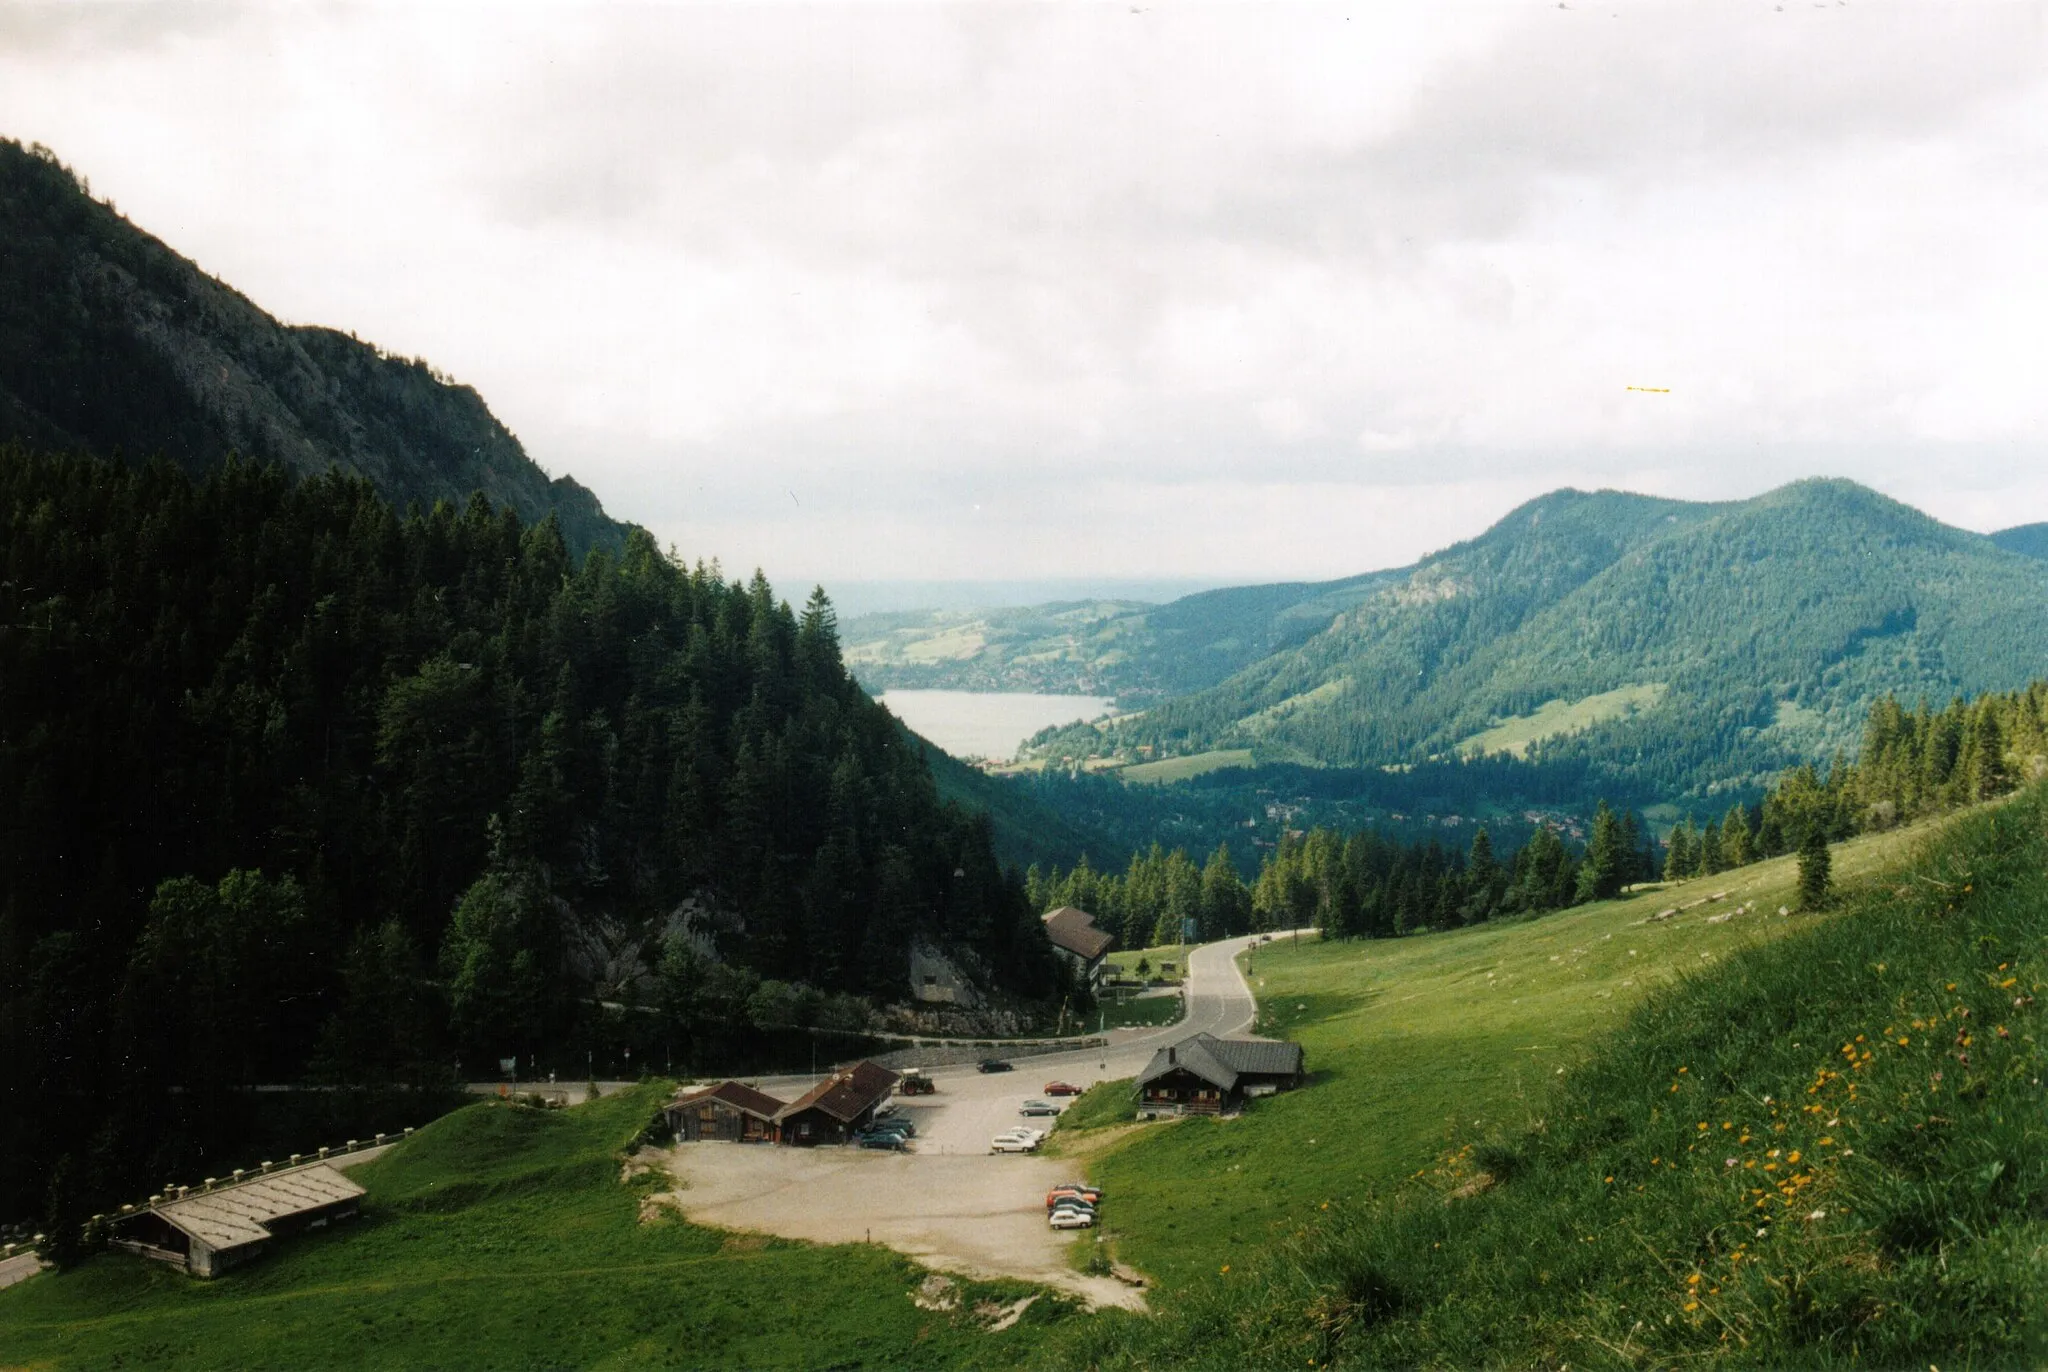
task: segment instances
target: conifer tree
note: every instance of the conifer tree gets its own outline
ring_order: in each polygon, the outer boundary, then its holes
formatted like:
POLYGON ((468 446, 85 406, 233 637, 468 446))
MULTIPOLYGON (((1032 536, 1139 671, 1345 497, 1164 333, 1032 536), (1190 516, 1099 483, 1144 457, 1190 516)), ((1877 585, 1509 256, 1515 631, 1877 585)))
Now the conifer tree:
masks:
POLYGON ((1809 825, 1798 855, 1798 888, 1800 907, 1805 910, 1818 910, 1826 904, 1831 893, 1831 859, 1826 832, 1819 824, 1809 825))
POLYGON ((1693 876, 1696 857, 1691 829, 1692 819, 1688 816, 1673 828, 1667 843, 1667 856, 1663 875, 1666 881, 1679 881, 1693 876))

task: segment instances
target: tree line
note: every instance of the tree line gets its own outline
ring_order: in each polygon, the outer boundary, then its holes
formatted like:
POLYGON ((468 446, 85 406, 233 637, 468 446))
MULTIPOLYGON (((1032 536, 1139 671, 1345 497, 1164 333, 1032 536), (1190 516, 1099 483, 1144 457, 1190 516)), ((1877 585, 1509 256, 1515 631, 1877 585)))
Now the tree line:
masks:
POLYGON ((733 1030, 732 996, 813 1020, 847 1020, 846 997, 901 997, 913 942, 939 944, 1024 1000, 1055 997, 1061 973, 1017 874, 998 865, 985 817, 940 802, 920 747, 843 670, 832 606, 821 590, 795 611, 758 574, 744 582, 662 553, 644 530, 575 564, 554 521, 530 525, 486 500, 398 512, 365 481, 337 473, 296 483, 277 467, 230 461, 198 480, 163 462, 130 466, 0 447, 0 1061, 0 1214, 19 1213, 57 1150, 90 1149, 153 1184, 191 1170, 191 1137, 153 1125, 151 1106, 171 1087, 187 1102, 263 1081, 433 1081, 605 1032, 605 1000, 664 1030, 679 1058, 733 1030))

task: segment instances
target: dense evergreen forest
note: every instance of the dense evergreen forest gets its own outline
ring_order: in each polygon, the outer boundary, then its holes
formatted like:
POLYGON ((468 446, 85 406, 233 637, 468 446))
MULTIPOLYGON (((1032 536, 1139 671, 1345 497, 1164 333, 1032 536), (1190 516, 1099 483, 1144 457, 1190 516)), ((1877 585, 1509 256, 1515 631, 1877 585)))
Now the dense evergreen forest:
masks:
MULTIPOLYGON (((1255 881, 1246 884, 1225 842, 1199 867, 1184 848, 1134 851, 1123 872, 1096 871, 1085 858, 1070 868, 1030 869, 1025 884, 1035 906, 1079 905, 1131 949, 1180 942, 1189 919, 1203 941, 1271 928, 1315 927, 1334 937, 1388 937, 1558 909, 1615 895, 1634 883, 1711 875, 1800 849, 1812 839, 1829 842, 2005 794, 2026 777, 2048 773, 2048 681, 2025 689, 1908 710, 1890 696, 1871 707, 1859 761, 1837 757, 1824 776, 1809 764, 1785 772, 1757 805, 1734 802, 1717 818, 1684 817, 1661 845, 1638 814, 1599 803, 1582 846, 1540 823, 1511 855, 1502 857, 1487 826, 1477 830, 1466 852, 1447 848, 1438 840, 1406 841, 1375 828, 1287 830, 1261 860, 1255 881)), ((1470 768, 1497 782, 1519 770, 1503 765, 1470 768)))
POLYGON ((507 1056, 543 1057, 621 1011, 687 1061, 754 1021, 860 1028, 864 996, 901 998, 913 941, 942 947, 1016 998, 1051 998, 1061 974, 1019 878, 998 866, 986 818, 940 801, 920 746, 846 675, 824 593, 794 613, 759 575, 743 584, 663 555, 643 531, 575 566, 553 520, 531 525, 482 498, 401 515, 360 478, 336 473, 296 483, 279 467, 230 461, 198 481, 167 463, 132 466, 0 448, 0 1060, 0 1215, 23 1214, 59 1153, 107 1185, 152 1185, 191 1170, 190 1139, 163 1123, 168 1090, 190 1105, 256 1083, 306 1080, 434 1085, 507 1056))
POLYGON ((1199 868, 1183 849, 1134 852, 1124 873, 1097 872, 1084 859, 1071 869, 1027 872, 1026 885, 1036 905, 1075 905, 1090 911, 1130 949, 1180 942, 1190 919, 1202 941, 1262 930, 1314 927, 1333 937, 1391 937, 1427 929, 1444 929, 1510 915, 1539 913, 1613 895, 1629 884, 1654 878, 1659 870, 1658 846, 1639 816, 1599 804, 1585 845, 1573 844, 1548 825, 1536 825, 1527 841, 1505 859, 1498 856, 1488 827, 1478 828, 1468 850, 1448 848, 1436 839, 1412 843, 1368 827, 1348 833, 1326 826, 1287 831, 1261 859, 1255 881, 1245 883, 1224 843, 1199 868))

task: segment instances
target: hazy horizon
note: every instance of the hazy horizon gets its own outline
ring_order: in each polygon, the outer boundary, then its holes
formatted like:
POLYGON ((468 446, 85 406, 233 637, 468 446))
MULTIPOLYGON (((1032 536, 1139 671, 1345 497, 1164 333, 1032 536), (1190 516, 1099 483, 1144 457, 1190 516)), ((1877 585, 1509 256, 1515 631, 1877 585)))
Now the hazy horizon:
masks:
POLYGON ((45 143, 134 221, 283 319, 342 328, 471 383, 548 471, 572 474, 686 556, 767 569, 779 584, 1322 580, 1404 563, 1482 530, 1523 500, 1567 484, 1708 500, 1745 496, 1803 475, 1843 475, 1978 532, 2048 517, 2048 397, 2041 392, 2048 180, 2026 172, 2048 128, 2048 28, 2042 7, 1456 4, 1434 7, 1126 5, 532 7, 21 4, 0 9, 0 134, 45 143))

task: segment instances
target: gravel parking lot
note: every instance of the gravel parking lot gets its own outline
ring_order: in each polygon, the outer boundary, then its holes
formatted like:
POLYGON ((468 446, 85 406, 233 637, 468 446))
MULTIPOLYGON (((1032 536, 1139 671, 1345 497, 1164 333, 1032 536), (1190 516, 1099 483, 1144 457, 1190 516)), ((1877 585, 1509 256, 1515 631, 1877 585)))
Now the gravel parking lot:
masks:
MULTIPOLYGON (((723 1143, 678 1144, 668 1152, 670 1166, 681 1185, 674 1198, 692 1222, 820 1242, 878 1241, 940 1269, 976 1276, 1024 1278, 1078 1294, 1092 1304, 1142 1308, 1142 1293, 1112 1278, 1089 1278, 1075 1271, 1069 1257, 1074 1234, 1049 1229, 1043 1202, 1047 1188, 1075 1178, 1075 1164, 1031 1155, 990 1155, 989 1138, 1021 1123, 1048 1128, 1050 1120, 1020 1118, 1018 1108, 1055 1078, 1081 1086, 1136 1074, 1157 1047, 1199 1029, 1220 1034, 1239 1033, 1252 1017, 1252 1000, 1231 959, 1243 940, 1200 948, 1190 960, 1189 1015, 1171 1029, 1119 1032, 1107 1049, 1020 1060, 1012 1072, 981 1074, 971 1067, 937 1070, 937 1094, 897 1101, 919 1130, 909 1154, 836 1147, 809 1149, 723 1143)), ((1114 1229, 1115 1196, 1104 1197, 1103 1218, 1114 1229)))

